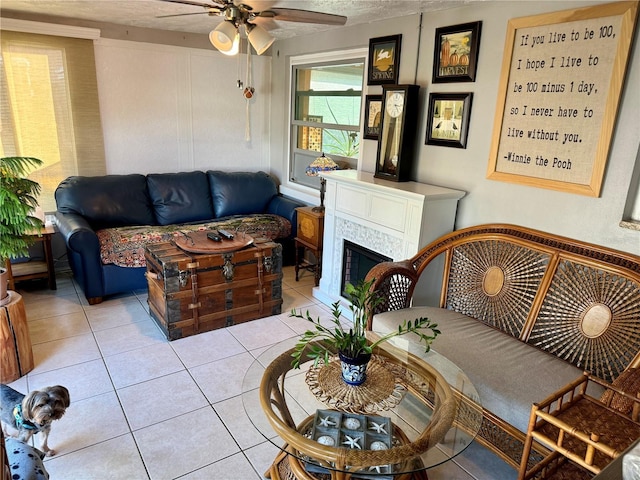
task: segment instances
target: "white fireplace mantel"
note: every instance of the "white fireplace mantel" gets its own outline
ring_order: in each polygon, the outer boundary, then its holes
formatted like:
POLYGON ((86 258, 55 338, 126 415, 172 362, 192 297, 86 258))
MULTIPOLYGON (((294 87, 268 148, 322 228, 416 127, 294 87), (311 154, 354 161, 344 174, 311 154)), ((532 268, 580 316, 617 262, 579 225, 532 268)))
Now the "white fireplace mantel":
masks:
POLYGON ((346 306, 346 301, 340 296, 344 239, 397 261, 411 257, 431 241, 453 230, 454 226, 458 200, 464 196, 465 192, 437 186, 414 182, 394 182, 376 178, 370 173, 353 170, 341 170, 322 174, 326 181, 325 211, 322 264, 322 275, 319 286, 314 289, 313 295, 328 306, 339 300, 346 306))

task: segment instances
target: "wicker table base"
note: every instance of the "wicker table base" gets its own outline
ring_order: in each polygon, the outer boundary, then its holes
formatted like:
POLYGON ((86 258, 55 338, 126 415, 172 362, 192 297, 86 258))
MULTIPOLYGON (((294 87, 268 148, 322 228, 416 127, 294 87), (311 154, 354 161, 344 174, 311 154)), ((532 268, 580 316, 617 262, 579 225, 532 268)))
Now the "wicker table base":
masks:
MULTIPOLYGON (((287 451, 281 452, 274 462, 269 470, 263 475, 272 480, 336 480, 341 477, 333 477, 329 474, 310 473, 306 471, 298 458, 290 454, 288 446, 287 451)), ((397 475, 393 480, 428 480, 427 471, 423 470, 418 472, 397 475)), ((334 472, 335 475, 340 472, 334 472)))

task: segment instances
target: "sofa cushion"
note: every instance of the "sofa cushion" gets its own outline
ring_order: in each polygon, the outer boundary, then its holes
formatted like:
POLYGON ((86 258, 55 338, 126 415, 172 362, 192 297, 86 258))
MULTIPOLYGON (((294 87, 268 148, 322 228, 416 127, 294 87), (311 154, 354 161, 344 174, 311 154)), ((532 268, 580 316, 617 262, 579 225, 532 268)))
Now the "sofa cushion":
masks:
POLYGON ((152 174, 146 175, 149 194, 154 210, 157 221, 160 225, 178 224, 212 219, 214 215, 211 203, 211 196, 207 178, 204 172, 195 171, 191 172, 152 174))
POLYGON ((55 192, 55 196, 58 212, 78 214, 86 218, 93 228, 103 228, 133 225, 154 225, 156 221, 147 190, 146 177, 137 173, 127 175, 112 175, 92 177, 78 176, 69 177, 60 183, 55 192))
MULTIPOLYGON (((441 333, 432 344, 432 349, 449 359, 465 372, 478 391, 483 407, 497 415, 521 431, 526 433, 532 404, 540 401, 582 375, 582 370, 556 357, 476 320, 453 311, 432 307, 412 307, 412 308, 377 314, 373 321, 373 331, 384 333, 396 329, 403 320, 412 320, 419 317, 427 317, 438 324, 441 333)), ((596 389, 595 397, 602 393, 602 389, 596 389)))
POLYGON ((235 172, 207 171, 215 217, 260 213, 264 213, 271 199, 278 194, 277 186, 274 180, 265 172, 235 172))

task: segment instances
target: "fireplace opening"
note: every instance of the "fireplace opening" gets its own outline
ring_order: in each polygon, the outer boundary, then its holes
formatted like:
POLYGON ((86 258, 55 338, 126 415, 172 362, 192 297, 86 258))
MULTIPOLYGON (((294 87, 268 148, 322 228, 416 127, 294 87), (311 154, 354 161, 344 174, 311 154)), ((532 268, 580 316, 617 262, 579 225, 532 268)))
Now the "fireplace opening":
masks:
POLYGON ((370 269, 379 263, 386 261, 390 261, 393 259, 346 240, 344 240, 343 247, 342 275, 341 288, 341 296, 348 298, 345 289, 346 284, 350 283, 354 285, 365 278, 370 269))

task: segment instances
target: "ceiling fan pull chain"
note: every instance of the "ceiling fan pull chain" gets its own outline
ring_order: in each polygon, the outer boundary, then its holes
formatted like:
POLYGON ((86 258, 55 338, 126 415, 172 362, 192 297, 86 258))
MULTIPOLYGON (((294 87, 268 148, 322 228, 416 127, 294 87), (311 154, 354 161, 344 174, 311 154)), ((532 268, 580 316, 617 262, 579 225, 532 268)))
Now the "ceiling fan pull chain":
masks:
POLYGON ((242 89, 244 85, 241 79, 242 74, 241 73, 241 66, 240 55, 236 55, 237 65, 237 88, 242 89))
POLYGON ((246 101, 246 117, 245 138, 246 142, 251 140, 250 122, 250 101, 253 96, 255 90, 252 86, 252 80, 251 69, 252 65, 251 58, 251 45, 247 39, 247 59, 246 78, 246 82, 247 86, 245 87, 244 94, 246 101))

